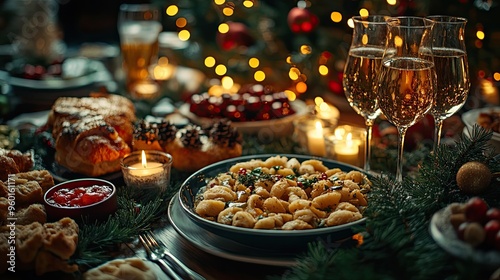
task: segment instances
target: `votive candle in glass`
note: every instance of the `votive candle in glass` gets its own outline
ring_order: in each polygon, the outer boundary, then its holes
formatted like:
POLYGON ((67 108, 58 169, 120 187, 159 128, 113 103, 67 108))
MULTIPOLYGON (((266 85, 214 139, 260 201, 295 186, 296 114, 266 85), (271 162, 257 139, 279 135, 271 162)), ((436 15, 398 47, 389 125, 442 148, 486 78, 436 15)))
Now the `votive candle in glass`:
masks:
POLYGON ((173 160, 171 155, 160 151, 152 150, 142 150, 133 152, 122 159, 121 165, 124 181, 127 186, 147 189, 150 188, 158 189, 162 191, 166 190, 169 186, 170 180, 171 165, 173 160))

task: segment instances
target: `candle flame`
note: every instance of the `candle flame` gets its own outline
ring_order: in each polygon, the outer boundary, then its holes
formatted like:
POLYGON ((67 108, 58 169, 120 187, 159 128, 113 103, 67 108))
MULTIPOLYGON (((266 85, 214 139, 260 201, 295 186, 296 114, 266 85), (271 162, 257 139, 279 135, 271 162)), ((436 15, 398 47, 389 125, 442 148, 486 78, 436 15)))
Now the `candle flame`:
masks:
POLYGON ((353 133, 349 132, 346 137, 346 144, 348 147, 352 147, 353 145, 352 134, 353 133))
POLYGON ((141 158, 142 164, 143 167, 146 168, 147 168, 147 162, 146 155, 144 150, 142 150, 141 158))
POLYGON ((315 124, 316 131, 320 132, 322 135, 322 125, 320 121, 316 121, 315 124))

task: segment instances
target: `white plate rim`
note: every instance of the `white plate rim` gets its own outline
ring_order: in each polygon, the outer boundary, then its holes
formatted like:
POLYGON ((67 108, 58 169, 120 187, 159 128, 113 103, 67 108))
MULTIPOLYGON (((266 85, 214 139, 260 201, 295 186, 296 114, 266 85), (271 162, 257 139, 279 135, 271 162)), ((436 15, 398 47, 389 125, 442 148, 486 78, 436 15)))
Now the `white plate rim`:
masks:
MULTIPOLYGON (((474 124, 478 124, 477 121, 478 118, 481 113, 499 112, 500 114, 500 107, 485 107, 483 108, 473 109, 466 112, 462 114, 461 118, 466 127, 470 129, 472 128, 474 124)), ((494 132, 493 133, 492 139, 499 140, 500 140, 500 133, 494 132)))
POLYGON ((479 263, 495 266, 500 265, 500 252, 491 251, 483 252, 474 249, 471 245, 459 240, 449 220, 451 213, 451 206, 448 206, 438 211, 432 216, 429 226, 429 231, 432 237, 439 246, 449 253, 462 259, 469 260, 479 263))
MULTIPOLYGON (((301 100, 297 99, 289 103, 295 111, 295 114, 291 115, 281 118, 269 120, 257 121, 235 122, 231 122, 231 125, 236 128, 240 129, 244 131, 257 129, 291 122, 298 117, 302 116, 306 114, 310 111, 306 103, 301 100)), ((212 123, 214 119, 210 118, 200 117, 190 112, 190 103, 184 103, 178 109, 181 114, 188 118, 192 121, 198 124, 207 124, 212 123)))

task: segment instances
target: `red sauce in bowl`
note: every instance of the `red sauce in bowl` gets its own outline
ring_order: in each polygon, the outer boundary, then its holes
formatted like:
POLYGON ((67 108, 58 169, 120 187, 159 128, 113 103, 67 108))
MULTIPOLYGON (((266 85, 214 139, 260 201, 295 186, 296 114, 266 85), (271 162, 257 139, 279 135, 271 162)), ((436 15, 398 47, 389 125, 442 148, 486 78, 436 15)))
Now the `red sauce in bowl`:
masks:
POLYGON ((91 205, 99 202, 105 199, 110 196, 112 192, 112 188, 110 186, 100 185, 91 185, 93 186, 80 187, 68 189, 69 188, 63 188, 53 193, 51 197, 47 201, 51 204, 56 206, 71 207, 79 207, 91 205))

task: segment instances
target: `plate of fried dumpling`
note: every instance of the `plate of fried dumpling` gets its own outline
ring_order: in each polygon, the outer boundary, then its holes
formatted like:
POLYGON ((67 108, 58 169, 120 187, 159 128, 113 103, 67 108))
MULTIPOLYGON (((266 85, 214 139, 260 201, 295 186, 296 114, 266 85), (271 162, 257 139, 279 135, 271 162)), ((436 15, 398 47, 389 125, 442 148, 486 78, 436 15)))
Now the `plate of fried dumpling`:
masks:
POLYGON ((366 219, 362 213, 369 203, 368 194, 373 186, 369 176, 357 167, 328 159, 301 155, 286 154, 282 155, 267 154, 245 156, 222 161, 203 168, 192 175, 181 186, 178 198, 183 210, 192 221, 201 227, 215 234, 252 247, 293 251, 304 250, 309 242, 322 240, 329 241, 339 241, 350 237, 361 229, 366 219))

